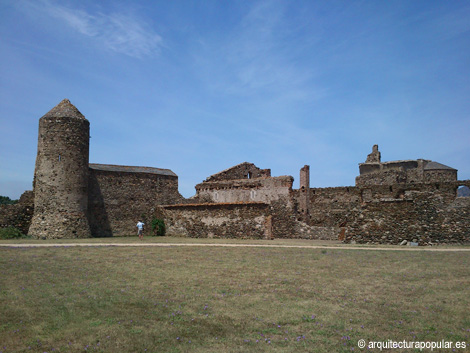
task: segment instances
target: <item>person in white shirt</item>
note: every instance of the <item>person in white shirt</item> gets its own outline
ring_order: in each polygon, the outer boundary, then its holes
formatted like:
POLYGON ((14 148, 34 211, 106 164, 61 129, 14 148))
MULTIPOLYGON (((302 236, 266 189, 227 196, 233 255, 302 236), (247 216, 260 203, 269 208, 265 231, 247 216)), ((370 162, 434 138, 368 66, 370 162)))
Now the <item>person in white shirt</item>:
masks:
POLYGON ((144 223, 143 222, 139 220, 137 224, 138 232, 139 239, 143 240, 143 226, 146 224, 144 223))

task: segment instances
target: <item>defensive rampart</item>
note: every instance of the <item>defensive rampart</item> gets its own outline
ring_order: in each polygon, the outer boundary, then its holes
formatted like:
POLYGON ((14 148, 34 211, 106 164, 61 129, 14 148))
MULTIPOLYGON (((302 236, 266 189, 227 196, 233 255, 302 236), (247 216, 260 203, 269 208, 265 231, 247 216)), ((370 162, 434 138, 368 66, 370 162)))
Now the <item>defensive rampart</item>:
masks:
POLYGON ((158 208, 156 216, 165 220, 167 236, 180 236, 200 238, 241 238, 272 239, 272 218, 270 214, 270 209, 268 204, 260 202, 242 202, 238 203, 210 203, 169 205, 158 208))
POLYGON ((154 168, 116 166, 110 165, 90 164, 89 195, 89 221, 93 236, 125 236, 136 235, 136 223, 140 219, 149 225, 157 205, 176 203, 182 199, 178 191, 178 178, 172 171, 154 168))
POLYGON ((25 191, 21 196, 19 200, 16 204, 6 205, 0 205, 0 228, 13 227, 18 228, 23 234, 27 234, 30 226, 34 210, 34 195, 32 191, 25 191))

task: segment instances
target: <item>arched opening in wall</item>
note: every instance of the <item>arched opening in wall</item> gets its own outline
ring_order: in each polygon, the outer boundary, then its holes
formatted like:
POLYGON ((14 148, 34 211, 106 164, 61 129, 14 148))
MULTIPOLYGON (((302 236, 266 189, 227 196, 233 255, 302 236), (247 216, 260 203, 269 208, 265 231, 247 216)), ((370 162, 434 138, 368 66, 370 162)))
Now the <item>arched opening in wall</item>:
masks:
POLYGON ((251 179, 252 177, 252 172, 251 171, 247 173, 249 174, 247 175, 248 179, 251 179))
POLYGON ((470 188, 468 186, 462 185, 457 188, 457 197, 470 197, 470 188))

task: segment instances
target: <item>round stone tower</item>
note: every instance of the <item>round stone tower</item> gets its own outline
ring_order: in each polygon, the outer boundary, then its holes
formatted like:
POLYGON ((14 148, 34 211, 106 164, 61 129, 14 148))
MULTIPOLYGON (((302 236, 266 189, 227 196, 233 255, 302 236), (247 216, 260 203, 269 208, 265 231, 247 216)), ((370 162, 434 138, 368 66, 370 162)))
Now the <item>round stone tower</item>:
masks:
POLYGON ((37 238, 82 238, 91 236, 87 215, 88 193, 89 145, 89 122, 69 100, 65 99, 42 117, 39 121, 38 147, 33 185, 34 191, 34 213, 29 231, 30 235, 37 238))

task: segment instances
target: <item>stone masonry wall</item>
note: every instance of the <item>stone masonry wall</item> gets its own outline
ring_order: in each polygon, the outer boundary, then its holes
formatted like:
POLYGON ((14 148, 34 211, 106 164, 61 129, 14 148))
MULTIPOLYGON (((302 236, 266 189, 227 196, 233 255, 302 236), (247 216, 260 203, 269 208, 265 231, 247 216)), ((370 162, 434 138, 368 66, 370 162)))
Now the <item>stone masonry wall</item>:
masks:
POLYGON ((425 170, 424 173, 424 182, 432 182, 436 180, 438 180, 441 182, 451 182, 457 180, 457 170, 425 170))
MULTIPOLYGON (((416 240, 423 245, 431 243, 443 243, 470 242, 470 198, 456 198, 457 187, 463 185, 469 185, 470 181, 455 181, 427 184, 412 184, 372 185, 360 187, 313 188, 309 189, 309 209, 310 213, 308 219, 297 223, 296 237, 315 239, 343 240, 347 242, 368 243, 383 243, 398 244, 405 240, 411 241, 416 240)), ((299 207, 303 196, 300 190, 294 190, 293 195, 297 209, 298 220, 302 220, 302 213, 299 207)))
POLYGON ((456 190, 458 185, 469 185, 470 181, 461 181, 448 183, 424 184, 392 188, 391 197, 386 197, 386 187, 366 189, 360 190, 363 195, 367 193, 370 197, 362 200, 360 207, 356 207, 347 217, 345 228, 345 241, 361 243, 380 243, 399 244, 404 240, 417 242, 421 245, 449 243, 470 243, 470 197, 456 197, 456 190))
POLYGON ((29 235, 38 238, 83 238, 90 237, 90 228, 87 220, 89 132, 89 122, 68 100, 64 100, 39 120, 38 143, 34 180, 35 210, 29 230, 29 235))
POLYGON ((219 203, 189 204, 171 205, 159 207, 156 213, 157 218, 161 217, 165 220, 166 228, 166 234, 169 236, 177 236, 201 238, 252 238, 259 239, 272 237, 271 228, 271 218, 269 209, 269 205, 259 202, 248 202, 244 203, 219 203))
POLYGON ((356 186, 385 185, 420 183, 451 182, 457 180, 457 170, 443 165, 438 167, 439 164, 428 160, 417 159, 419 160, 395 161, 380 163, 362 163, 359 165, 360 175, 356 177, 356 186))
POLYGON ((270 205, 270 213, 272 216, 273 236, 276 238, 291 238, 295 237, 295 228, 296 220, 295 207, 292 201, 292 191, 293 177, 289 176, 281 176, 279 177, 258 177, 250 179, 223 180, 215 181, 206 181, 196 186, 197 194, 197 200, 204 202, 233 204, 259 202, 270 205))
POLYGON ((178 178, 174 176, 145 173, 119 172, 90 169, 89 190, 89 218, 91 231, 93 236, 132 236, 136 234, 136 223, 140 218, 146 223, 145 232, 150 232, 150 223, 157 205, 178 203, 182 198, 178 191, 178 178))
MULTIPOLYGON (((336 187, 332 188, 309 188, 309 209, 310 213, 308 219, 304 222, 311 226, 316 226, 339 227, 345 222, 351 212, 360 205, 361 199, 361 192, 359 188, 353 187, 336 187)), ((297 199, 298 194, 297 190, 295 194, 297 199)))
POLYGON ((293 178, 290 176, 283 176, 279 177, 264 177, 249 179, 226 180, 206 182, 196 185, 197 196, 205 200, 210 200, 217 203, 250 202, 262 202, 269 203, 277 199, 288 197, 292 189, 293 178))
POLYGON ((30 226, 34 210, 34 196, 32 191, 25 191, 21 196, 18 203, 10 205, 0 205, 0 228, 9 227, 11 226, 19 229, 23 234, 27 234, 30 226))

